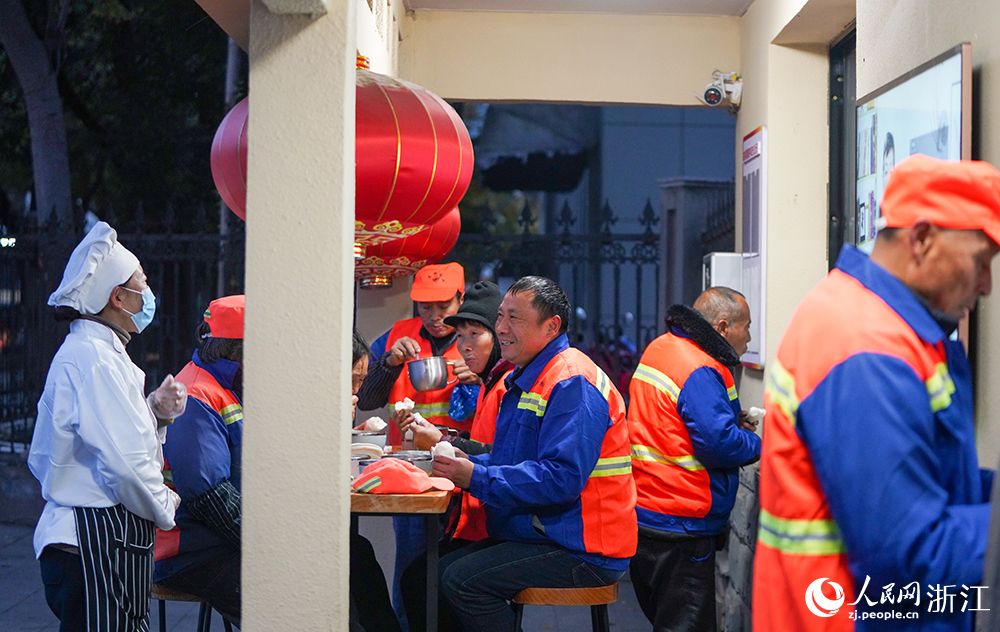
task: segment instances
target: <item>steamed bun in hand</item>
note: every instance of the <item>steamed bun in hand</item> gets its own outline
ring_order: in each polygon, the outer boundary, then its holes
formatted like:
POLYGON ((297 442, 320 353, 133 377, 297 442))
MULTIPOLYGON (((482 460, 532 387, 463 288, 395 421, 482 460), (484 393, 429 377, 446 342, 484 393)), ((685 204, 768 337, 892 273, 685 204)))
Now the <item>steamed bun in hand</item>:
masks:
POLYGON ((450 442, 442 441, 431 447, 431 454, 432 458, 439 455, 454 459, 456 456, 455 448, 450 442))

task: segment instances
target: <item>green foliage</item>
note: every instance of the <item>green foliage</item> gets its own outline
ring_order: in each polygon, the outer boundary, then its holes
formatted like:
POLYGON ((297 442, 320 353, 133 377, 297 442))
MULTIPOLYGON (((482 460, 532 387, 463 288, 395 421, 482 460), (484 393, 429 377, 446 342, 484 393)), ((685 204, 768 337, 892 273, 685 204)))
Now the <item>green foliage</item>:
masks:
MULTIPOLYGON (((58 82, 66 113, 73 195, 99 214, 112 207, 120 220, 128 220, 141 202, 148 216, 158 216, 169 202, 182 222, 193 217, 199 205, 211 210, 219 203, 211 175, 209 156, 213 136, 226 111, 223 103, 227 37, 193 0, 64 0, 71 2, 62 44, 58 82)), ((31 161, 26 112, 18 81, 5 55, 0 49, 0 185, 9 201, 17 207, 31 186, 31 161)), ((44 33, 47 2, 22 0, 37 33, 44 33)), ((238 90, 241 98, 246 92, 245 78, 238 90)))

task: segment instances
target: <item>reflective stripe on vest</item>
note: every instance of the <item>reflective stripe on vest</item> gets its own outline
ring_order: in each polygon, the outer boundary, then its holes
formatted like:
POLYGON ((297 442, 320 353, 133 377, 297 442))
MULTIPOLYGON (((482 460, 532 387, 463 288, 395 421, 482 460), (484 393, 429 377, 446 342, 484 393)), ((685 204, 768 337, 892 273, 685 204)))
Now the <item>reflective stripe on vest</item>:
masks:
POLYGON ((596 367, 597 373, 596 382, 596 386, 601 393, 602 397, 607 401, 609 398, 611 386, 611 382, 609 378, 606 374, 600 367, 596 367))
POLYGON ((694 455, 670 456, 664 455, 653 447, 636 444, 631 444, 631 458, 640 461, 651 461, 671 465, 675 465, 689 471, 693 471, 704 470, 705 468, 696 458, 694 455))
POLYGON ((622 457, 611 457, 599 458, 595 467, 589 476, 592 478, 618 475, 631 474, 631 456, 624 456, 622 457))
POLYGON ((789 422, 794 426, 797 418, 797 411, 800 403, 797 398, 795 380, 794 376, 785 369, 779 361, 775 359, 771 370, 768 376, 765 390, 773 403, 780 408, 789 422))
POLYGON ((936 366, 936 372, 926 381, 926 385, 930 400, 930 404, 932 412, 937 412, 946 408, 951 404, 951 394, 955 392, 955 386, 948 372, 946 363, 938 363, 936 366))
POLYGON ((539 417, 543 417, 547 406, 547 400, 542 398, 539 393, 529 392, 525 392, 519 397, 518 408, 533 411, 539 417))
POLYGON ((243 410, 240 403, 234 403, 223 408, 219 411, 222 418, 226 425, 228 425, 243 420, 243 410))
POLYGON ((735 386, 732 386, 727 389, 727 393, 730 401, 732 401, 738 398, 738 394, 735 386))
POLYGON ((639 364, 633 375, 633 379, 638 379, 649 384, 668 395, 672 401, 676 402, 679 396, 680 390, 674 381, 665 374, 658 370, 647 365, 639 364))
POLYGON ((833 520, 800 520, 779 518, 762 509, 760 513, 760 522, 758 541, 787 554, 820 555, 832 555, 846 552, 839 529, 833 520))
POLYGON ((413 413, 420 413, 424 418, 447 416, 449 411, 449 403, 445 402, 437 402, 433 403, 415 403, 413 407, 413 413))

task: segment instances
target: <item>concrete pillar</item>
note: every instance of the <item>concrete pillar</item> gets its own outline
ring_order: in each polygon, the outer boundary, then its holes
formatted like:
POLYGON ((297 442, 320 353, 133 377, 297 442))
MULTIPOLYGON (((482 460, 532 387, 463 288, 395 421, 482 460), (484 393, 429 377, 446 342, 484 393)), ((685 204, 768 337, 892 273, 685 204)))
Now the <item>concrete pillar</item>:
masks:
POLYGON ((326 0, 326 14, 273 13, 259 0, 252 1, 250 33, 250 96, 246 273, 245 424, 243 460, 243 630, 250 632, 282 630, 346 630, 348 601, 350 355, 352 314, 356 0, 326 0))

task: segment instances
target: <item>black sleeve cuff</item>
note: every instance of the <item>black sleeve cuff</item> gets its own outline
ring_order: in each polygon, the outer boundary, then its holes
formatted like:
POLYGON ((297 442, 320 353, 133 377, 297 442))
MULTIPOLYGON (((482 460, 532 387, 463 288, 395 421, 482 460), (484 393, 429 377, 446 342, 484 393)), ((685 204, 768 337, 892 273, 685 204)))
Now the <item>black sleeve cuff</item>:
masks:
POLYGON ((373 410, 385 406, 388 402, 389 394, 395 382, 399 377, 403 368, 403 363, 396 367, 391 367, 386 364, 386 359, 389 355, 388 351, 372 365, 358 393, 358 408, 362 410, 373 410))
POLYGON ((232 547, 238 551, 241 546, 241 493, 227 480, 208 491, 190 499, 183 501, 195 518, 207 525, 232 547))

